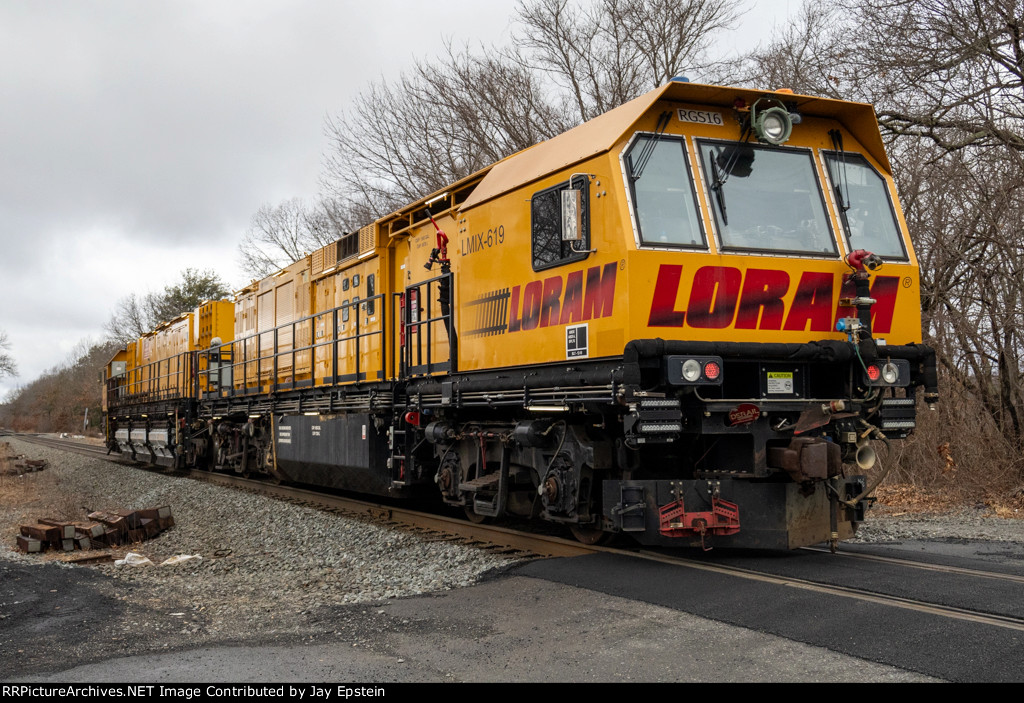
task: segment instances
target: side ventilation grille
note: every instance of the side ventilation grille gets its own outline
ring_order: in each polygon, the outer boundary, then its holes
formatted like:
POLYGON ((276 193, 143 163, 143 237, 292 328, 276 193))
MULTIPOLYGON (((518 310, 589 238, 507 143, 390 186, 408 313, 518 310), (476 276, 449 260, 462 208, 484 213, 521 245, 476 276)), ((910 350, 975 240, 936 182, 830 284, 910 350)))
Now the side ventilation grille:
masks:
POLYGON ((375 225, 367 225, 359 230, 359 254, 363 254, 367 252, 372 251, 375 247, 375 225))

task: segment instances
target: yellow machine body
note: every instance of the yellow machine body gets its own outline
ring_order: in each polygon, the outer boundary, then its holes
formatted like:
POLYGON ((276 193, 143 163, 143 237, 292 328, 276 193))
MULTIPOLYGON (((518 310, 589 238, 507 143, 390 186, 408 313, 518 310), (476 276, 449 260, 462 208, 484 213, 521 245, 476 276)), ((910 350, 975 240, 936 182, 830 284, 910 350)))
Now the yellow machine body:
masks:
POLYGON ((342 237, 239 291, 233 302, 208 303, 131 343, 107 366, 108 438, 110 448, 164 464, 263 474, 282 480, 388 496, 433 491, 474 518, 514 515, 568 525, 581 540, 627 532, 643 544, 789 548, 850 537, 865 514, 866 470, 875 459, 867 439, 902 439, 915 428, 917 386, 929 404, 938 400, 935 352, 922 343, 919 270, 873 110, 869 105, 796 94, 670 82, 574 129, 489 166, 342 237))

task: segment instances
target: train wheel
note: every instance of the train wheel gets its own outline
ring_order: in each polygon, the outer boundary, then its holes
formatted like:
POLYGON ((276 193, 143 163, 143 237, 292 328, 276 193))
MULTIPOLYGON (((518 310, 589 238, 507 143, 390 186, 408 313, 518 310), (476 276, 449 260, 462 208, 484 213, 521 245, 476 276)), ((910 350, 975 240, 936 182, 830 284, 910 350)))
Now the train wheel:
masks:
POLYGON ((614 537, 614 533, 610 533, 599 529, 575 525, 570 525, 570 530, 578 542, 589 545, 601 545, 609 543, 614 537))
POLYGON ((472 507, 467 505, 468 506, 464 506, 464 512, 467 519, 471 522, 475 524, 479 524, 484 522, 488 519, 487 516, 482 515, 478 514, 473 511, 472 507))

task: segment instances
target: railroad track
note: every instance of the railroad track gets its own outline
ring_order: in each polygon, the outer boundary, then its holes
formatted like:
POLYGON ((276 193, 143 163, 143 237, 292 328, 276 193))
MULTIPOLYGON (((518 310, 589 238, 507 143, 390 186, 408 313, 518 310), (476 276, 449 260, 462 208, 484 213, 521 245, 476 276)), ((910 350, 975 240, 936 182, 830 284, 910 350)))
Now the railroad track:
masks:
MULTIPOLYGON (((713 564, 680 556, 668 555, 639 550, 633 556, 674 565, 728 575, 777 585, 850 598, 955 619, 996 626, 1024 632, 1024 618, 955 607, 863 589, 819 582, 730 565, 713 564)), ((936 565, 923 565, 937 570, 944 570, 954 573, 963 573, 978 577, 1022 580, 1019 576, 968 569, 943 568, 936 565)), ((922 566, 921 562, 885 557, 875 558, 902 567, 917 568, 922 566)), ((857 556, 847 553, 842 556, 857 556)))
MULTIPOLYGON (((1024 576, 1020 575, 986 571, 982 570, 916 561, 872 554, 848 552, 841 549, 834 555, 844 559, 859 560, 882 563, 889 563, 920 570, 944 573, 959 574, 988 579, 1002 580, 1024 584, 1024 576)), ((829 553, 829 549, 814 547, 804 547, 802 551, 816 552, 824 554, 829 553)))
POLYGON ((34 434, 19 434, 7 432, 2 432, 0 437, 9 436, 30 443, 88 455, 107 456, 109 451, 105 447, 71 439, 66 439, 34 434))
MULTIPOLYGON (((1024 618, 983 612, 939 604, 862 589, 773 574, 766 571, 699 560, 682 554, 672 554, 641 547, 609 547, 584 545, 569 539, 526 532, 505 526, 472 523, 465 520, 290 486, 225 474, 195 471, 187 473, 193 478, 262 494, 415 533, 428 540, 452 541, 524 559, 547 557, 570 557, 602 552, 655 561, 683 568, 705 571, 787 587, 834 595, 961 620, 1024 631, 1024 618)), ((1024 576, 914 561, 895 557, 859 553, 841 552, 833 558, 869 560, 902 568, 950 573, 975 578, 995 579, 1024 583, 1024 576)), ((67 451, 72 451, 139 466, 115 456, 106 456, 106 448, 56 438, 19 435, 19 439, 67 451)), ((811 547, 804 551, 827 553, 828 550, 811 547)))
MULTIPOLYGON (((525 532, 498 525, 470 522, 461 518, 451 517, 297 487, 234 475, 201 471, 176 472, 194 479, 247 491, 380 524, 392 528, 413 532, 425 539, 436 541, 457 541, 463 544, 522 559, 577 556, 594 552, 595 548, 561 537, 525 532)), ((106 448, 66 439, 33 435, 16 435, 19 439, 40 445, 87 455, 162 473, 169 473, 168 469, 141 465, 122 458, 117 454, 108 455, 106 448)))
POLYGON ((308 489, 230 475, 198 471, 190 473, 194 478, 222 485, 236 487, 296 503, 361 519, 368 519, 393 528, 411 531, 433 540, 459 539, 463 543, 523 557, 569 557, 594 552, 594 548, 560 537, 528 533, 502 526, 482 523, 473 523, 463 519, 324 493, 308 489))

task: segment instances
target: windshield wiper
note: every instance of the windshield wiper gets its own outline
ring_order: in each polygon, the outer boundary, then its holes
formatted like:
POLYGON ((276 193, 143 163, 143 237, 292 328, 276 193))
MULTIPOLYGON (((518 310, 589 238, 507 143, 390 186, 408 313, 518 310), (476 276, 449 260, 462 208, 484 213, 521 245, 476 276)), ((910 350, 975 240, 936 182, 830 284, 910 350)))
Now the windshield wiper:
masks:
POLYGON ((751 129, 748 125, 741 133, 738 143, 722 149, 713 154, 711 160, 712 172, 714 179, 711 187, 715 194, 724 225, 728 226, 728 222, 724 192, 724 185, 730 175, 736 172, 739 177, 746 177, 750 175, 754 158, 753 151, 750 147, 743 147, 750 133, 751 129), (725 164, 718 166, 724 155, 725 164))
POLYGON ((654 137, 649 139, 638 156, 635 168, 630 157, 631 177, 634 181, 639 180, 649 161, 659 140, 663 134, 667 127, 671 118, 671 111, 666 111, 660 114, 655 131, 654 137))
POLYGON ((721 169, 717 164, 722 152, 720 151, 714 154, 711 160, 712 171, 714 179, 712 186, 724 225, 728 226, 728 220, 723 186, 726 180, 721 177, 721 169))
POLYGON ((845 218, 845 212, 850 209, 849 188, 844 147, 842 133, 837 129, 832 129, 829 132, 840 166, 837 181, 833 187, 838 201, 839 207, 845 218))

